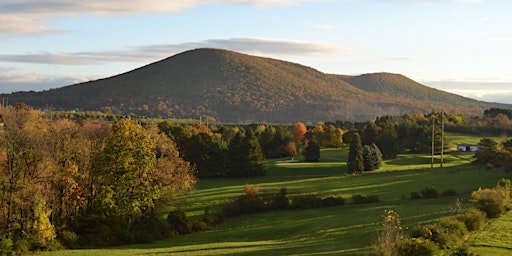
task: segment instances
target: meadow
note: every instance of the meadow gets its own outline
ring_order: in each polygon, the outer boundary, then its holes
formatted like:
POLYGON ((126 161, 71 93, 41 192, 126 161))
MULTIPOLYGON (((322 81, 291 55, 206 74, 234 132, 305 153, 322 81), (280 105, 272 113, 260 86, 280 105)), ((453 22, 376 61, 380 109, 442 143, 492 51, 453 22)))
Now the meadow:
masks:
MULTIPOLYGON (((191 234, 151 243, 102 249, 57 251, 48 254, 55 255, 367 255, 382 223, 383 210, 391 209, 399 213, 406 231, 416 226, 454 215, 461 209, 471 205, 468 201, 471 192, 481 187, 493 187, 501 177, 511 178, 512 175, 473 164, 470 154, 446 154, 443 168, 439 168, 439 155, 433 168, 430 168, 431 157, 422 155, 400 155, 397 159, 386 161, 381 169, 360 175, 352 175, 345 172, 346 149, 330 150, 326 149, 321 151, 321 159, 319 163, 304 163, 301 158, 272 160, 267 161, 268 172, 266 177, 246 179, 209 179, 199 181, 194 190, 173 202, 173 206, 166 209, 168 211, 175 207, 183 208, 191 218, 199 218, 203 213, 204 209, 208 207, 211 212, 218 212, 223 204, 242 194, 244 185, 249 184, 260 187, 264 191, 277 191, 281 188, 287 188, 289 194, 315 193, 328 196, 333 195, 344 197, 347 203, 341 206, 304 210, 288 210, 244 215, 224 220, 207 231, 191 234), (458 191, 457 196, 413 200, 409 199, 410 193, 419 191, 426 186, 434 187, 440 192, 450 189, 458 191), (372 204, 350 205, 350 198, 355 194, 368 195, 378 195, 382 202, 372 204)), ((505 217, 490 222, 482 232, 472 234, 468 240, 472 250, 485 255, 505 255, 512 252, 512 240, 510 229, 501 230, 505 227, 512 227, 512 216, 509 212, 505 217)))

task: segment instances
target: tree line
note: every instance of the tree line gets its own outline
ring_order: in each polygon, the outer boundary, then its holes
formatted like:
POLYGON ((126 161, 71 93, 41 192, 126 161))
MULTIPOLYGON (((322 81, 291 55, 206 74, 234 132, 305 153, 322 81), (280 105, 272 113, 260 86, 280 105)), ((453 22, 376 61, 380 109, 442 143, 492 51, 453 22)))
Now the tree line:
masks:
POLYGON ((113 244, 141 240, 140 236, 152 233, 145 224, 150 220, 158 219, 155 213, 155 209, 165 195, 178 195, 192 188, 195 181, 192 168, 189 163, 180 158, 175 143, 155 126, 144 126, 129 118, 112 123, 99 120, 87 120, 77 122, 66 119, 51 119, 40 111, 34 110, 23 104, 18 104, 10 108, 1 110, 2 124, 0 142, 0 222, 2 226, 0 232, 2 245, 19 252, 49 248, 56 245, 56 236, 65 237, 60 241, 71 240, 85 244, 113 244))

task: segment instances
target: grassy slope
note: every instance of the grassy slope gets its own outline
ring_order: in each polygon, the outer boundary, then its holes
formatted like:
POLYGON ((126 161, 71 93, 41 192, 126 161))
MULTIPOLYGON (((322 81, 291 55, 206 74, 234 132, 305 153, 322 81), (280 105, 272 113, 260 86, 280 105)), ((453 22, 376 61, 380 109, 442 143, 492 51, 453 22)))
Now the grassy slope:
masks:
POLYGON ((378 194, 384 202, 376 204, 362 205, 347 205, 336 207, 309 210, 287 211, 248 215, 226 220, 214 227, 209 231, 166 240, 155 243, 107 249, 91 250, 61 251, 52 253, 52 255, 218 255, 367 255, 372 241, 381 222, 381 216, 384 209, 394 209, 400 214, 403 224, 409 227, 454 214, 456 198, 452 197, 424 200, 410 200, 403 197, 428 185, 435 186, 440 191, 451 188, 463 193, 459 196, 466 202, 469 192, 478 188, 494 186, 503 173, 484 171, 468 163, 468 157, 455 157, 447 155, 445 168, 430 169, 430 159, 419 156, 403 156, 398 160, 387 162, 382 171, 361 176, 343 175, 344 164, 338 161, 346 157, 345 153, 331 150, 322 152, 322 161, 319 166, 299 162, 271 162, 269 176, 255 179, 225 179, 200 181, 196 190, 192 192, 182 204, 192 217, 200 215, 205 206, 209 206, 214 211, 220 204, 242 193, 243 187, 246 183, 254 184, 266 189, 288 188, 290 193, 318 193, 339 195, 347 198, 355 194, 378 194))
POLYGON ((512 211, 509 211, 506 215, 494 220, 485 227, 483 231, 478 233, 472 234, 468 240, 471 250, 481 255, 512 255, 512 211))

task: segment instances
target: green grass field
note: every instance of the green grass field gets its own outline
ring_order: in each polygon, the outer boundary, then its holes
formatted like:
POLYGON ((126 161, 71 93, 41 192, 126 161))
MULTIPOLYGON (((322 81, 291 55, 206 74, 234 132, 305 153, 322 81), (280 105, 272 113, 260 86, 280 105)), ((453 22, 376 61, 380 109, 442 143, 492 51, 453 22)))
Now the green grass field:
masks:
MULTIPOLYGON (((481 187, 493 187, 501 177, 511 178, 507 173, 486 171, 484 167, 471 164, 471 155, 445 155, 445 166, 439 169, 438 158, 434 169, 430 169, 430 157, 415 155, 400 155, 396 160, 386 161, 381 170, 361 175, 345 174, 346 150, 322 150, 320 163, 304 163, 301 158, 273 160, 268 162, 268 176, 249 179, 212 179, 199 181, 195 190, 174 203, 184 209, 191 218, 199 217, 207 206, 214 212, 219 210, 221 205, 243 193, 243 185, 248 184, 256 185, 265 190, 277 190, 286 186, 289 194, 306 193, 316 193, 341 196, 347 199, 347 204, 342 206, 305 210, 292 210, 246 215, 225 220, 208 231, 178 237, 149 244, 135 245, 104 249, 63 251, 51 252, 50 255, 368 255, 372 241, 381 225, 381 216, 386 209, 392 209, 399 213, 404 226, 409 228, 455 214, 457 200, 461 199, 463 208, 469 206, 468 199, 470 192, 481 187), (407 199, 411 192, 419 191, 426 186, 434 186, 441 192, 451 188, 459 192, 459 196, 416 200, 407 199), (349 205, 351 196, 357 194, 368 195, 373 194, 378 195, 383 202, 374 204, 358 205, 349 205)), ((498 229, 506 219, 500 219, 487 226, 483 233, 471 236, 471 245, 484 255, 485 250, 502 253, 509 252, 512 239, 509 232, 507 238, 495 245, 493 225, 498 229)), ((509 212, 507 225, 512 226, 512 216, 509 212)))

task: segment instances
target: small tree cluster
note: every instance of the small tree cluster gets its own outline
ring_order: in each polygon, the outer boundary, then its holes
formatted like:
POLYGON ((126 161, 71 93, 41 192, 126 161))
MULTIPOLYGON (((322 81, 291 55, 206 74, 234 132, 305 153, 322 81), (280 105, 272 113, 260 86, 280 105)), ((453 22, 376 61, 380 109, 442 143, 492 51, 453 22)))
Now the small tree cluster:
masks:
POLYGON ((347 162, 347 169, 353 173, 359 173, 363 171, 370 171, 378 169, 382 166, 383 156, 379 148, 375 143, 370 143, 372 144, 362 146, 360 137, 357 132, 352 132, 351 143, 350 142, 349 154, 347 162))

